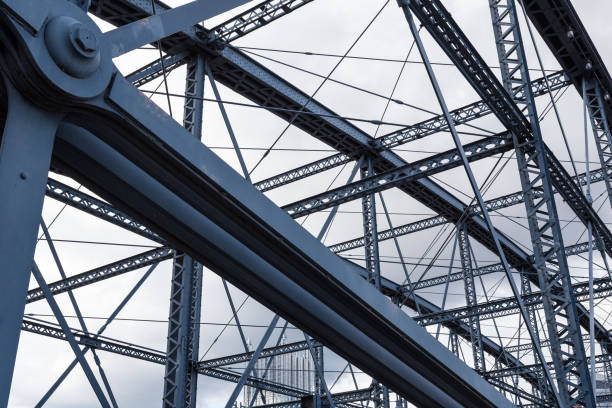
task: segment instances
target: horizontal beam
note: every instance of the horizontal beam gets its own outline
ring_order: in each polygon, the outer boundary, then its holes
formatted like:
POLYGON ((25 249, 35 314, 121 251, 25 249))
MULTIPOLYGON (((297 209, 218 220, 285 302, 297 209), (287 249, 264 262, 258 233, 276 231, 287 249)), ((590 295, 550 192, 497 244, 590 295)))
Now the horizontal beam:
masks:
MULTIPOLYGON (((300 398, 310 394, 306 391, 295 388, 266 380, 265 380, 250 376, 246 381, 244 385, 276 393, 291 396, 289 397, 300 398)), ((231 382, 238 383, 242 375, 220 369, 204 368, 199 368, 198 371, 199 374, 218 379, 231 382)))
MULTIPOLYGON (((501 378, 518 375, 521 375, 527 372, 529 372, 537 375, 541 375, 542 371, 542 366, 539 364, 533 364, 531 365, 525 365, 521 367, 507 368, 489 371, 484 373, 484 377, 488 379, 495 378, 501 378)), ((612 354, 603 354, 595 356, 595 364, 601 364, 607 362, 612 362, 612 354)), ((552 363, 548 363, 551 368, 552 368, 552 363)), ((587 358, 590 362, 590 358, 587 358)))
MULTIPOLYGON (((106 339, 97 338, 72 330, 72 332, 78 344, 91 347, 95 349, 154 363, 161 365, 166 365, 166 357, 164 354, 130 344, 126 344, 110 341, 106 339)), ((247 379, 246 384, 253 387, 272 392, 298 398, 309 394, 305 391, 273 382, 268 380, 263 380, 252 376, 247 379)), ((66 335, 60 328, 45 324, 42 324, 25 318, 22 323, 22 330, 28 332, 37 334, 61 340, 66 340, 66 335)), ((199 374, 236 383, 240 380, 240 375, 220 370, 207 368, 198 370, 199 374)))
MULTIPOLYGON (((369 401, 372 397, 372 388, 367 388, 365 389, 361 389, 350 391, 331 394, 334 404, 347 404, 352 402, 369 401)), ((302 408, 303 406, 301 400, 294 400, 285 402, 270 404, 256 406, 253 408, 302 408)), ((323 399, 322 403, 325 408, 327 406, 327 400, 323 399)))
MULTIPOLYGON (((534 403, 534 406, 543 408, 550 406, 550 403, 534 396, 532 393, 524 391, 517 386, 511 385, 497 379, 489 378, 488 382, 500 389, 518 396, 522 399, 522 402, 527 401, 534 403)), ((521 405, 522 408, 525 405, 521 405)))
MULTIPOLYGON (((217 358, 198 362, 197 365, 198 368, 214 368, 233 364, 249 362, 254 353, 253 351, 244 353, 217 358)), ((261 359, 307 350, 309 349, 307 342, 301 341, 263 349, 259 357, 261 359)), ((311 340, 312 347, 321 347, 321 344, 315 340, 311 340)))
MULTIPOLYGON (((73 276, 48 284, 50 291, 55 295, 69 291, 98 282, 130 272, 165 260, 170 259, 174 256, 174 250, 165 247, 161 247, 138 254, 73 276)), ((36 302, 45 298, 41 288, 36 288, 28 291, 26 297, 26 303, 36 302)))
MULTIPOLYGON (((467 318, 471 316, 479 316, 480 320, 490 319, 513 314, 519 313, 519 307, 517 299, 513 297, 510 297, 491 301, 473 306, 452 309, 436 313, 419 316, 414 318, 418 323, 424 326, 443 323, 449 321, 455 321, 467 318)), ((594 279, 593 286, 594 299, 598 299, 612 294, 612 284, 609 278, 594 279)), ((577 301, 586 301, 589 297, 589 288, 588 282, 573 284, 572 290, 577 301)), ((533 293, 521 296, 525 306, 532 306, 537 309, 543 307, 542 302, 542 292, 533 292, 533 293)))
MULTIPOLYGON (((378 240, 379 242, 412 233, 443 225, 449 222, 444 216, 435 216, 429 218, 382 231, 378 233, 378 240)), ((491 212, 524 203, 523 193, 521 191, 494 198, 486 201, 487 210, 491 212)), ((339 253, 364 246, 364 237, 359 237, 329 246, 330 250, 336 253, 339 253)), ((590 172, 590 182, 592 184, 604 181, 602 168, 590 172)), ((587 181, 585 172, 578 175, 578 179, 572 178, 573 181, 580 185, 586 185, 587 181)), ((478 206, 474 205, 468 210, 474 214, 479 214, 481 211, 478 206)))
POLYGON ((265 192, 293 182, 343 165, 352 161, 352 158, 342 153, 340 153, 315 161, 288 171, 281 174, 261 181, 254 184, 257 189, 263 192, 265 192))
MULTIPOLYGON (((151 350, 143 348, 133 345, 110 341, 99 337, 90 336, 74 330, 71 331, 79 345, 88 346, 100 350, 158 364, 165 364, 166 358, 164 354, 155 352, 151 350)), ((46 324, 39 323, 28 319, 23 319, 22 326, 22 331, 33 333, 61 340, 66 340, 66 335, 61 328, 46 324)))
MULTIPOLYGON (((421 280, 413 283, 413 289, 417 290, 439 285, 444 284, 447 282, 453 282, 463 280, 463 271, 449 274, 428 279, 421 280)), ((500 263, 496 263, 472 269, 474 276, 482 276, 493 273, 504 273, 503 265, 500 263)), ((588 252, 589 243, 586 242, 566 247, 565 250, 566 256, 570 256, 588 252)), ((409 286, 405 285, 405 287, 407 291, 409 286)))
POLYGON ((139 87, 159 77, 163 76, 165 71, 166 74, 179 67, 187 63, 187 61, 190 55, 188 52, 182 52, 177 54, 164 56, 161 60, 157 60, 150 63, 126 76, 126 79, 136 86, 139 87))
MULTIPOLYGON (((369 195, 389 189, 410 182, 457 167, 462 165, 462 160, 456 149, 451 150, 381 173, 360 180, 281 207, 293 218, 297 218, 320 211, 369 195)), ((513 149, 512 139, 508 133, 502 133, 465 145, 464 149, 469 161, 478 160, 513 149)))

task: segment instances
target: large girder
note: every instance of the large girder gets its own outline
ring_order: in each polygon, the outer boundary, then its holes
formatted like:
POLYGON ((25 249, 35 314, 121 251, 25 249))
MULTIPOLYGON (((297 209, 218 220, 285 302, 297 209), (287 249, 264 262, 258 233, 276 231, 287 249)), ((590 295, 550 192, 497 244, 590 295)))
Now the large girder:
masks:
MULTIPOLYGON (((103 267, 98 268, 67 279, 50 284, 51 289, 66 287, 66 290, 78 287, 125 273, 137 269, 130 267, 132 261, 128 258, 103 267), (72 286, 70 283, 74 280, 80 284, 72 286), (122 269, 121 265, 127 265, 122 269)), ((407 300, 408 289, 404 286, 392 282, 387 279, 382 279, 382 290, 388 296, 394 299, 399 298, 400 302, 417 310, 416 305, 407 300)), ((504 349, 486 337, 482 337, 485 345, 484 351, 507 364, 516 365, 521 363, 510 354, 505 353, 504 349)), ((469 328, 464 322, 446 322, 445 325, 467 340, 471 339, 469 335, 469 328)), ((64 201, 69 204, 76 202, 92 202, 92 197, 68 186, 62 187, 68 190, 70 196, 78 197, 80 199, 64 201)), ((253 353, 246 353, 235 356, 230 356, 202 363, 206 366, 210 364, 215 366, 224 362, 229 362, 235 359, 242 361, 250 357, 253 353)), ((438 307, 426 301, 417 295, 420 310, 425 313, 433 313, 440 311, 438 307)), ((501 271, 501 265, 497 264, 474 269, 474 276, 482 275, 501 271)), ((155 250, 149 251, 136 258, 149 259, 149 253, 155 254, 159 251, 164 257, 157 260, 169 259, 174 252, 163 248, 155 250)), ((443 278, 434 278, 414 283, 416 288, 432 286, 437 284, 444 283, 443 278)), ((110 214, 118 213, 109 206, 110 211, 93 213, 104 220, 110 214)), ((578 251, 585 251, 586 243, 579 246, 568 248, 568 255, 578 251)), ((281 345, 278 350, 264 349, 262 356, 266 356, 269 353, 280 352, 287 349, 281 345)), ((125 225, 129 226, 137 222, 126 214, 122 214, 122 219, 126 220, 125 225)), ((449 276, 452 281, 461 279, 461 274, 456 273, 449 276)), ((306 342, 296 343, 295 347, 307 347, 306 342)), ((362 269, 361 276, 367 280, 367 273, 362 269)), ((41 289, 32 289, 32 295, 38 293, 41 289)), ((293 345, 288 345, 288 349, 293 349, 293 345)), ((529 381, 536 381, 530 377, 529 381)), ((313 341, 313 345, 319 344, 313 341)))
POLYGON ((607 117, 612 116, 612 101, 610 97, 612 90, 612 79, 604 63, 586 29, 579 17, 570 0, 522 0, 528 17, 542 38, 548 46, 564 71, 577 89, 578 94, 582 95, 582 79, 592 79, 597 81, 604 97, 607 117))
MULTIPOLYGON (((132 167, 126 158, 97 140, 95 136, 74 127, 65 127, 58 133, 60 142, 56 144, 56 165, 94 189, 98 194, 141 217, 155 229, 162 230, 173 244, 189 253, 273 310, 277 311, 330 347, 408 398, 427 398, 431 404, 437 405, 447 398, 433 389, 426 395, 410 392, 405 387, 413 374, 393 375, 379 367, 378 358, 368 361, 362 347, 358 352, 349 345, 360 338, 350 334, 350 326, 344 326, 325 310, 325 301, 339 301, 345 295, 330 293, 337 278, 342 282, 342 293, 346 293, 347 288, 357 285, 359 293, 351 296, 352 301, 335 304, 332 308, 349 307, 340 316, 349 311, 373 329, 377 335, 394 333, 396 329, 370 326, 378 319, 359 311, 359 304, 368 305, 368 311, 380 310, 375 302, 389 302, 364 281, 354 279, 355 274, 349 264, 337 258, 253 188, 245 188, 245 181, 207 149, 188 136, 179 136, 182 129, 168 118, 164 125, 171 129, 156 136, 165 139, 160 145, 171 146, 172 156, 151 158, 150 165, 164 163, 183 166, 171 158, 188 153, 191 162, 207 163, 205 167, 195 164, 191 169, 207 169, 206 177, 178 169, 153 179, 132 167), (180 186, 196 182, 200 187, 201 196, 187 208, 176 193, 184 190, 180 186), (159 192, 153 197, 145 197, 134 190, 154 188, 159 192), (337 276, 332 281, 311 275, 317 270, 337 276), (258 273, 279 274, 280 270, 301 275, 290 277, 285 275, 258 277, 258 273), (155 187, 165 176, 173 192, 155 187), (311 263, 316 260, 336 264, 320 269, 311 263), (230 248, 234 251, 247 251, 236 258, 236 253, 230 258, 226 254, 230 248), (222 229, 213 226, 209 217, 226 226, 222 229), (295 252, 298 247, 308 252, 306 257, 295 252), (123 187, 120 195, 111 193, 119 185, 123 187), (184 174, 185 179, 178 179, 171 174, 184 174), (293 240, 294 233, 299 235, 300 244, 293 240), (123 165, 131 167, 132 171, 121 170, 123 165), (252 208, 257 208, 257 217, 253 218, 252 208), (203 185, 211 186, 205 193, 202 189, 203 185), (311 271, 302 275, 303 266, 311 271), (173 210, 166 207, 171 201, 173 210)), ((398 338, 384 346, 394 348, 394 356, 402 355, 414 348, 398 338)), ((122 146, 123 154, 135 154, 141 166, 146 158, 140 148, 134 150, 122 146)), ((443 381, 448 386, 450 380, 464 370, 454 366, 443 381)), ((451 393, 462 398, 473 398, 473 391, 451 393)), ((440 375, 444 369, 431 372, 431 360, 428 365, 427 375, 440 375)), ((135 139, 117 137, 106 140, 127 142, 135 139)), ((129 98, 143 98, 136 90, 129 98)), ((449 352, 442 348, 429 356, 449 352)), ((483 385, 478 385, 479 393, 487 389, 483 385)), ((402 372, 401 366, 395 366, 394 371, 402 372)), ((403 312, 393 317, 403 319, 403 312)), ((418 355, 413 349, 410 359, 418 355)), ((412 324, 406 316, 404 324, 412 324)), ((166 120, 156 115, 155 120, 166 120)), ((475 377, 468 382, 474 385, 475 377)), ((478 405, 484 402, 478 397, 478 405)), ((119 88, 110 93, 115 95, 119 88)))

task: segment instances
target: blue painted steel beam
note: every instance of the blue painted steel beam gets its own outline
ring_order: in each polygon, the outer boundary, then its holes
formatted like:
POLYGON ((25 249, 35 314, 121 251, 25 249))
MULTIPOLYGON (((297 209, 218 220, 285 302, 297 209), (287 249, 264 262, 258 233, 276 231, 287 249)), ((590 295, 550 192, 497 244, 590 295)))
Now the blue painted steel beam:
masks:
POLYGON ((104 201, 62 183, 49 177, 46 184, 46 195, 61 202, 123 228, 153 241, 163 244, 165 241, 148 227, 122 211, 104 201))
POLYGON ((7 406, 8 402, 20 331, 20 327, 25 305, 25 295, 27 291, 41 213, 44 194, 44 186, 49 168, 54 140, 55 131, 60 119, 59 115, 42 111, 25 101, 6 79, 2 78, 8 97, 8 110, 0 143, 0 215, 0 224, 2 228, 0 235, 0 259, 2 259, 2 277, 0 285, 0 308, 2 315, 0 322, 0 399, 0 406, 7 406))
MULTIPOLYGON (((297 218, 342 204, 360 198, 430 176, 462 165, 462 161, 455 148, 445 152, 413 162, 382 173, 369 174, 357 181, 280 207, 293 217, 297 218)), ((512 149, 511 137, 505 132, 463 146, 469 161, 472 161, 492 156, 512 149)))
MULTIPOLYGON (((120 201, 131 206, 142 215, 149 213, 148 209, 159 208, 154 212, 159 214, 162 209, 172 203, 172 212, 162 211, 167 215, 149 220, 156 229, 165 229, 169 239, 194 255, 247 292, 253 294, 267 306, 298 322, 301 327, 332 346, 332 348, 351 359, 363 360, 359 365, 365 368, 371 366, 364 357, 370 354, 362 349, 354 355, 352 344, 358 337, 347 338, 346 334, 354 331, 342 323, 345 330, 338 331, 340 323, 328 307, 320 302, 324 299, 337 299, 337 295, 332 295, 329 291, 332 287, 327 279, 322 281, 312 281, 307 286, 315 284, 320 288, 311 287, 306 293, 291 281, 299 276, 292 277, 279 275, 276 269, 261 263, 254 254, 232 239, 211 224, 202 214, 207 213, 218 221, 227 224, 223 231, 232 231, 243 241, 253 234, 258 237, 252 241, 247 240, 249 247, 261 252, 269 262, 279 265, 290 260, 293 267, 282 266, 282 270, 297 272, 306 265, 299 266, 303 258, 292 250, 280 250, 277 246, 299 237, 300 247, 309 253, 308 258, 337 264, 324 268, 334 274, 339 273, 338 277, 347 285, 357 284, 350 277, 355 275, 345 263, 332 256, 324 247, 305 232, 301 231, 298 226, 253 188, 240 187, 246 182, 205 148, 189 142, 186 137, 178 137, 181 132, 176 128, 171 132, 165 132, 160 135, 168 143, 173 146, 172 151, 190 155, 190 160, 203 161, 210 172, 206 179, 199 178, 200 188, 208 185, 206 195, 201 197, 196 210, 185 206, 179 198, 168 190, 163 189, 158 183, 131 165, 122 157, 91 135, 78 129, 64 127, 60 133, 62 142, 57 145, 56 152, 59 156, 71 156, 70 160, 60 160, 63 166, 75 166, 69 169, 77 178, 88 178, 88 184, 112 201, 120 201), (281 229, 278 233, 278 238, 270 240, 270 233, 275 230, 257 228, 242 211, 236 213, 230 218, 222 216, 222 213, 236 207, 227 202, 227 196, 236 195, 241 203, 251 202, 258 209, 260 220, 281 229), (158 191, 154 194, 134 195, 133 187, 143 192, 153 187, 158 191), (212 180, 216 181, 218 186, 223 186, 223 194, 219 196, 216 189, 210 189, 212 180), (231 248, 235 251, 243 251, 237 258, 235 252, 230 259, 224 254, 231 248), (280 285, 273 296, 267 296, 268 291, 267 287, 280 285), (330 293, 322 299, 314 300, 312 293, 330 293), (258 277, 258 273, 273 274, 264 279, 258 277), (182 222, 185 227, 180 228, 181 233, 176 229, 182 222), (117 186, 121 186, 122 193, 118 195, 117 186), (108 165, 114 163, 112 173, 108 165), (110 193, 105 188, 111 188, 115 193, 110 193), (152 207, 151 198, 156 204, 152 207), (299 290, 300 296, 293 291, 299 290), (300 299, 298 304, 292 301, 300 299), (341 341, 342 347, 335 341, 341 341), (203 204, 210 209, 205 210, 203 204)), ((378 372, 382 367, 377 362, 369 372, 408 397, 413 393, 400 391, 406 387, 397 383, 400 378, 402 383, 414 377, 406 372, 400 377, 387 378, 390 371, 378 372)), ((360 291, 367 291, 354 296, 353 300, 364 299, 377 310, 376 303, 385 298, 366 293, 374 288, 363 288, 359 283, 360 291)), ((179 187, 195 176, 194 173, 188 180, 172 180, 173 191, 182 191, 179 187)), ((378 337, 383 333, 393 333, 378 327, 376 331, 378 337)), ((451 377, 462 370, 458 367, 453 367, 451 377)), ((153 161, 158 163, 167 161, 158 157, 153 161)), ((360 308, 353 305, 351 315, 360 308)), ((402 372, 401 366, 397 366, 393 369, 402 372)), ((398 358, 387 355, 392 361, 398 358)), ((114 137, 115 141, 127 139, 114 137)), ((368 325, 375 321, 370 317, 368 325)), ((432 389, 432 393, 444 398, 432 389)), ((142 160, 142 154, 140 150, 138 154, 142 160)), ((375 361, 379 361, 378 351, 375 361)), ((427 342, 427 347, 433 346, 427 342)), ((172 174, 167 172, 166 177, 172 174)), ((164 176, 160 174, 162 181, 164 176)))
MULTIPOLYGON (((174 258, 171 281, 170 301, 166 352, 167 358, 165 369, 163 403, 163 408, 190 408, 196 406, 197 388, 197 376, 192 369, 192 363, 198 360, 202 287, 202 266, 190 256, 181 251, 177 251, 174 258)), ((184 105, 183 125, 199 142, 202 136, 204 81, 204 61, 202 56, 194 56, 187 65, 186 86, 184 105)))
POLYGON ((612 78, 597 49, 581 21, 570 0, 522 0, 527 14, 532 23, 574 85, 579 94, 582 95, 582 79, 593 79, 598 82, 604 96, 607 116, 612 118, 612 100, 609 96, 612 92, 612 78))
MULTIPOLYGON (((76 275, 70 276, 64 279, 47 284, 54 296, 55 295, 69 291, 98 282, 152 265, 168 259, 172 258, 174 251, 166 247, 161 247, 111 263, 76 275)), ((28 291, 26 297, 26 303, 31 303, 44 299, 44 295, 41 288, 35 288, 28 291)))
POLYGON ((266 0, 247 10, 210 29, 209 38, 219 39, 226 42, 230 42, 242 37, 292 12, 315 0, 266 0))
MULTIPOLYGON (((95 282, 97 278, 103 279, 132 270, 131 265, 138 267, 144 264, 140 262, 151 262, 155 259, 166 259, 171 256, 172 251, 166 248, 161 248, 154 250, 145 252, 133 260, 129 258, 76 276, 72 278, 68 278, 68 282, 61 281, 51 284, 52 289, 61 290, 64 286, 77 287, 83 282, 86 284, 90 282, 95 282), (70 282, 74 278, 74 285, 70 282)), ((397 294, 408 289, 395 284, 391 286, 389 281, 383 280, 386 295, 395 298, 397 294)), ((486 351, 497 358, 504 355, 503 350, 493 342, 485 338, 486 351)), ((493 265, 483 267, 475 270, 475 276, 479 275, 501 271, 500 266, 493 265)), ((442 278, 430 278, 432 279, 416 283, 415 287, 419 288, 431 286, 438 284, 444 283, 442 278)), ((462 322, 454 323, 450 322, 450 326, 459 326, 458 330, 464 337, 468 333, 467 326, 461 329, 462 322)), ((430 313, 438 309, 432 304, 428 304, 420 303, 420 306, 430 313)), ((131 225, 136 221, 130 221, 128 214, 122 214, 122 218, 126 225, 131 225)), ((30 294, 32 301, 40 299, 40 295, 36 295, 38 290, 33 289, 30 294)), ((89 202, 92 200, 86 195, 80 198, 77 202, 89 202)), ((106 213, 114 214, 118 211, 109 210, 108 212, 96 213, 104 219, 106 213)), ((454 281, 461 278, 461 274, 452 274, 449 278, 454 281)), ((504 356, 503 361, 512 361, 512 356, 504 356)), ((72 194, 83 196, 84 192, 72 191, 72 194)), ((228 357, 229 360, 221 358, 218 363, 232 360, 233 357, 228 357)), ((408 306, 415 308, 414 305, 408 304, 408 306)), ((511 364, 521 364, 517 361, 511 364)), ((264 357, 267 351, 264 349, 264 357)), ((251 354, 245 353, 246 357, 251 354)))
MULTIPOLYGON (((479 316, 482 320, 500 317, 518 313, 518 301, 513 297, 498 299, 489 301, 490 302, 447 310, 415 317, 415 320, 424 326, 468 319, 475 316, 479 316)), ((594 287, 593 291, 595 299, 607 297, 612 293, 612 284, 608 278, 594 279, 594 287)), ((587 301, 589 297, 588 281, 576 284, 572 285, 571 289, 572 293, 578 301, 587 301)), ((533 293, 521 297, 525 304, 540 309, 542 308, 542 303, 543 293, 539 292, 531 292, 533 293)))
POLYGON ((226 0, 222 1, 210 1, 204 2, 194 1, 164 11, 127 24, 104 33, 101 40, 110 48, 111 57, 115 58, 147 44, 156 42, 172 35, 187 27, 194 25, 246 3, 251 0, 226 0))

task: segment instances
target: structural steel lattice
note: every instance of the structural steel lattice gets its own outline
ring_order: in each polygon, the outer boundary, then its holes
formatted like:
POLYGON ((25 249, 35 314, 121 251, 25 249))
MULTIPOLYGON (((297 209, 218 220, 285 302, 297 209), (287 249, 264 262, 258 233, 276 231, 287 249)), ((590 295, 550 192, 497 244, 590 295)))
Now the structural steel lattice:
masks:
MULTIPOLYGON (((198 407, 198 388, 210 377, 233 385, 226 406, 288 407, 488 407, 597 407, 612 401, 612 335, 594 310, 593 300, 608 300, 612 290, 608 257, 612 256, 612 234, 590 191, 592 184, 601 188, 603 198, 612 204, 612 78, 570 0, 481 0, 489 8, 498 67, 490 68, 441 0, 396 0, 397 12, 403 17, 441 112, 381 136, 369 134, 350 117, 342 117, 290 82, 231 43, 316 1, 312 0, 200 0, 173 7, 156 0, 0 0, 0 69, 4 126, 0 142, 0 252, 4 274, 0 290, 0 406, 8 406, 20 334, 26 332, 68 343, 75 359, 36 405, 43 407, 74 368, 83 371, 100 406, 123 407, 102 364, 106 352, 164 366, 162 407, 198 407), (217 83, 334 150, 331 155, 253 182, 217 83), (154 248, 68 277, 41 214, 44 198, 81 211, 154 243, 154 248), (166 348, 163 352, 103 335, 107 328, 162 261, 172 260, 166 348), (582 173, 559 159, 546 141, 553 140, 541 122, 552 110, 560 120, 556 101, 572 86, 584 102, 575 117, 584 116, 585 149, 592 142, 599 165, 582 173), (240 338, 241 351, 209 359, 200 349, 204 267, 220 276, 240 338), (96 332, 90 330, 73 293, 84 287, 143 269, 147 270, 96 332), (481 100, 451 110, 427 52, 435 43, 481 100), (519 191, 484 200, 488 180, 478 185, 471 166, 495 158, 515 158, 519 191), (238 173, 202 142, 204 102, 217 102, 242 174, 238 173), (249 344, 229 283, 271 310, 273 319, 254 348, 249 344), (347 183, 277 204, 264 195, 343 167, 353 168, 347 183), (438 231, 434 242, 448 229, 451 233, 420 277, 409 270, 407 238, 417 233, 438 231), (312 390, 269 374, 274 358, 300 352, 312 359, 312 390), (328 246, 323 243, 342 204, 360 202, 360 235, 328 246), (429 209, 436 215, 401 225, 393 222, 383 194, 392 191, 429 209), (409 162, 396 149, 441 133, 452 135, 453 147, 409 162), (327 348, 348 363, 339 376, 351 374, 353 390, 334 390, 323 353, 327 348), (121 73, 112 60, 143 48, 155 50, 160 57, 129 74, 121 73), (182 125, 172 118, 168 74, 185 71, 182 125), (520 213, 529 238, 519 243, 493 216, 508 208, 520 213), (49 283, 33 258, 43 238, 62 279, 49 283), (453 169, 465 171, 470 187, 468 203, 437 177, 453 169), (559 211, 567 211, 588 234, 570 245, 559 211), (562 70, 545 72, 534 37, 543 39, 562 70), (45 301, 56 321, 24 315, 26 305, 45 301), (294 220, 323 213, 324 225, 314 236, 294 220), (448 245, 451 257, 447 274, 425 276, 448 245), (383 248, 394 248, 401 275, 385 274, 383 248), (55 297, 66 293, 80 327, 71 327, 55 297), (574 258, 588 256, 589 280, 576 273, 574 258), (507 295, 493 296, 492 277, 505 281, 507 295), (460 305, 447 306, 450 285, 461 290, 460 305), (232 17, 211 28, 202 23, 227 11, 232 17), (501 336, 502 318, 512 318, 513 337, 501 336), (287 327, 304 333, 300 341, 283 341, 287 327), (160 107, 144 94, 167 96, 168 105, 160 107), (499 122, 503 130, 490 131, 482 127, 486 120, 499 122), (594 255, 601 259, 603 274, 593 277, 594 255), (368 386, 359 386, 353 368, 368 376, 368 386), (243 387, 250 387, 252 400, 238 402, 243 387), (97 196, 81 191, 59 176, 78 182, 97 196), (145 90, 153 82, 165 87, 165 93, 145 90), (92 17, 114 26, 103 33, 92 17), (266 394, 283 396, 282 402, 266 402, 266 394), (478 261, 482 252, 497 259, 491 262, 478 261), (531 43, 538 59, 527 61, 531 43), (445 291, 432 301, 431 288, 445 291), (214 97, 203 94, 208 82, 214 97)), ((582 146, 583 135, 571 136, 571 150, 582 146)), ((386 103, 407 104, 390 94, 386 103)), ((364 122, 386 126, 384 118, 364 122)))

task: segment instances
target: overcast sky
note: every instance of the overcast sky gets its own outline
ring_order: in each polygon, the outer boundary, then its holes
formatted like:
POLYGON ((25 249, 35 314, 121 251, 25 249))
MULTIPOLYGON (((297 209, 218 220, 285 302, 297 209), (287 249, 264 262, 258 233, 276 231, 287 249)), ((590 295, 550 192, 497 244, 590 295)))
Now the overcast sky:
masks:
MULTIPOLYGON (((320 86, 321 78, 282 64, 289 64, 327 77, 339 58, 280 52, 297 51, 343 55, 386 1, 380 0, 317 0, 232 44, 310 94, 320 86)), ((415 48, 398 80, 402 62, 345 59, 330 78, 388 97, 397 81, 394 97, 421 109, 391 104, 383 118, 387 99, 327 81, 315 97, 339 115, 409 125, 441 112, 415 48)), ((47 198, 43 215, 48 224, 62 211, 50 228, 55 239, 125 244, 130 246, 56 242, 57 250, 68 276, 145 251, 156 244, 47 198)), ((171 261, 162 263, 106 332, 107 336, 161 351, 165 350, 171 261)), ((22 332, 9 407, 33 407, 74 356, 66 343, 22 332)), ((120 407, 152 407, 161 405, 164 367, 105 353, 99 353, 120 407)), ((205 270, 200 358, 210 358, 244 351, 235 326, 220 331, 232 315, 218 276, 205 270)), ((413 41, 401 9, 391 0, 349 55, 403 61, 413 41)), ((287 123, 260 109, 227 105, 227 110, 249 170, 282 132, 287 123)), ((331 154, 329 148, 298 129, 290 128, 252 176, 256 181, 331 154)), ((141 270, 74 291, 91 332, 97 330, 111 312, 145 271, 141 270)), ((447 0, 443 1, 490 66, 498 66, 487 0, 447 0)), ((606 0, 581 0, 573 2, 606 64, 612 63, 612 26, 608 23, 612 5, 606 0)), ((581 98, 572 86, 558 102, 560 117, 579 173, 585 169, 585 156, 581 98)), ((348 165, 271 192, 267 196, 281 205, 345 183, 353 166, 348 165)), ((238 171, 238 163, 216 103, 205 102, 203 142, 238 171)), ((80 368, 75 369, 46 406, 51 407, 94 407, 99 406, 80 368)), ((429 263, 444 239, 436 240, 430 252, 426 251, 437 237, 452 234, 452 227, 441 227, 399 238, 407 263, 429 263)), ((455 68, 436 64, 435 70, 451 110, 479 99, 455 68)), ((391 190, 383 193, 394 227, 434 215, 431 210, 399 191, 391 190)), ((361 235, 360 201, 343 204, 324 242, 331 245, 361 235)), ((494 214, 494 224, 531 253, 522 205, 494 214)), ((453 147, 449 133, 442 133, 396 148, 395 152, 410 162, 453 147)), ((248 299, 239 314, 248 337, 257 344, 265 328, 273 315, 254 300, 248 299)), ((214 408, 223 406, 234 385, 199 377, 198 407, 214 408)), ((486 199, 520 190, 515 161, 511 160, 484 195, 486 199)), ((473 196, 462 168, 439 174, 437 180, 466 204, 473 196)), ((545 140, 561 160, 569 159, 554 112, 549 112, 541 123, 545 140)), ((392 241, 381 242, 382 270, 385 276, 402 283, 403 275, 392 241)), ((140 50, 115 61, 124 75, 158 57, 156 50, 140 50)), ((60 279, 45 241, 39 241, 35 256, 48 282, 60 279)), ((489 275, 484 282, 489 299, 511 295, 501 275, 489 275)), ((612 222, 612 215, 603 184, 593 185, 595 204, 605 222, 612 222)), ((426 277, 441 275, 448 271, 453 239, 442 250, 426 277)), ((584 229, 578 222, 563 223, 565 244, 585 241, 584 229)), ((326 379, 332 383, 345 363, 326 349, 326 379)), ((462 281, 450 285, 446 308, 465 305, 462 281)), ((439 64, 449 61, 423 29, 422 35, 431 60, 439 64)), ((185 69, 180 67, 168 76, 170 92, 183 94, 185 69)), ((471 164, 478 181, 482 184, 498 157, 471 164)), ((517 318, 500 319, 499 334, 505 342, 515 335, 517 318)), ((526 26, 522 23, 533 79, 541 76, 526 26)), ((54 321, 44 301, 26 307, 26 313, 48 321, 54 321)), ((539 38, 535 39, 546 70, 558 70, 558 64, 539 38)), ((304 227, 316 235, 328 213, 321 213, 302 220, 304 227)), ((496 256, 473 242, 479 266, 499 261, 496 256)), ((570 260, 573 278, 580 281, 586 276, 585 261, 575 256, 570 260)), ((354 123, 370 135, 380 136, 398 128, 354 123)), ((419 294, 441 306, 443 286, 435 286, 419 294)), ((488 117, 472 123, 494 132, 502 129, 496 119, 488 117)), ((182 98, 172 98, 172 111, 176 120, 182 122, 182 98)), ((223 100, 246 102, 243 98, 220 85, 223 100)), ((75 315, 65 294, 57 296, 65 315, 75 315)), ((571 220, 574 214, 558 199, 560 220, 571 220)), ((611 308, 608 302, 602 302, 595 312, 603 322, 611 308)), ((332 391, 352 388, 352 379, 344 375, 332 391)), ((497 334, 491 320, 483 322, 483 332, 491 337, 497 334)), ((600 167, 590 136, 591 169, 600 167)), ((287 341, 303 340, 301 332, 291 327, 287 341)), ((247 296, 232 287, 234 302, 240 305, 247 296)), ((409 264, 414 281, 426 268, 409 264)), ((233 11, 204 24, 209 28, 238 11, 233 11)), ((166 96, 153 96, 153 100, 168 111, 166 96)), ((549 101, 544 95, 536 101, 541 114, 549 101)), ((390 226, 382 212, 377 219, 381 230, 390 226)), ((343 254, 352 258, 364 257, 361 249, 343 254)), ((368 386, 369 378, 358 373, 359 386, 368 386)), ((143 89, 154 90, 160 82, 152 82, 143 89)), ((52 175, 70 185, 79 186, 73 181, 52 175)), ((79 326, 75 318, 68 318, 71 327, 79 326)), ((214 98, 208 83, 205 97, 214 98)), ((462 135, 464 144, 477 139, 462 135)), ((186 1, 167 1, 173 7, 186 1)), ((439 340, 447 344, 444 330, 439 340)), ((602 276, 602 271, 596 267, 596 276, 602 276)))

